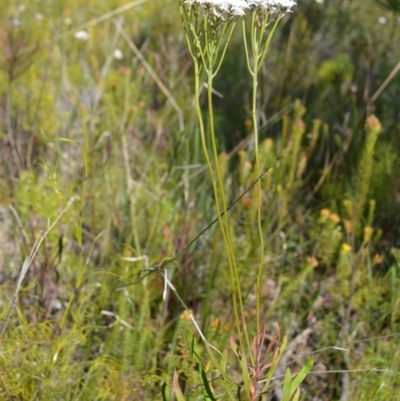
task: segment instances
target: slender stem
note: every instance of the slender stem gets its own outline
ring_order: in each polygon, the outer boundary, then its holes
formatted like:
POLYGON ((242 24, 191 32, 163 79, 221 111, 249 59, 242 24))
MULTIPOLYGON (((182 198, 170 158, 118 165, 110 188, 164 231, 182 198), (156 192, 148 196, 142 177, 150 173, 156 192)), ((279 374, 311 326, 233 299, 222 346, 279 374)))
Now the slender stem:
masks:
MULTIPOLYGON (((244 312, 240 282, 236 261, 233 249, 232 236, 229 218, 229 213, 220 214, 220 210, 227 211, 227 204, 224 189, 224 184, 219 166, 218 153, 216 143, 215 130, 212 95, 213 81, 214 74, 212 68, 213 61, 212 58, 209 62, 208 85, 208 98, 209 116, 210 134, 215 167, 218 186, 220 188, 215 188, 214 193, 216 200, 216 204, 219 204, 218 212, 220 228, 222 232, 227 253, 231 279, 232 289, 232 295, 235 317, 240 348, 244 351, 244 347, 240 322, 241 323, 248 350, 251 351, 250 340, 248 335, 244 312)), ((248 353, 252 356, 251 352, 248 353)))
MULTIPOLYGON (((227 30, 230 24, 224 24, 224 25, 221 32, 216 41, 216 44, 214 54, 217 55, 219 54, 219 50, 223 41, 224 38, 227 30)), ((217 58, 216 56, 214 59, 214 62, 216 62, 217 58)), ((226 47, 227 45, 229 43, 226 43, 226 47)), ((222 62, 222 59, 221 60, 222 62)))
POLYGON ((245 51, 246 59, 248 68, 251 74, 252 74, 252 69, 251 69, 249 53, 246 36, 245 21, 245 19, 243 19, 242 22, 242 26, 243 36, 245 51))
POLYGON ((199 21, 197 15, 195 18, 195 25, 192 23, 191 18, 185 6, 180 2, 180 11, 182 16, 185 35, 189 50, 191 55, 193 59, 197 58, 199 54, 205 67, 206 64, 205 59, 204 52, 201 45, 200 39, 197 33, 199 31, 198 27, 199 21), (192 48, 194 45, 194 49, 192 48))
POLYGON ((256 49, 254 48, 256 41, 254 36, 256 33, 255 24, 256 14, 254 11, 252 15, 251 26, 251 37, 252 53, 254 54, 256 53, 256 49))
MULTIPOLYGON (((261 180, 259 180, 257 186, 258 192, 257 201, 257 220, 260 242, 260 262, 257 276, 256 293, 256 308, 257 330, 258 334, 260 331, 261 305, 261 281, 264 263, 264 239, 262 225, 262 191, 261 180)), ((257 106, 258 71, 260 67, 259 64, 259 53, 254 58, 253 88, 252 107, 252 114, 254 137, 255 165, 257 177, 260 173, 259 141, 258 129, 257 106)))
MULTIPOLYGON (((225 43, 222 53, 220 57, 220 60, 218 64, 217 68, 214 69, 214 77, 215 77, 219 70, 222 64, 222 62, 225 56, 227 48, 229 43, 234 29, 236 25, 236 21, 232 23, 230 31, 226 40, 225 43)), ((217 48, 217 55, 219 50, 219 45, 217 48)))
MULTIPOLYGON (((237 286, 231 257, 231 253, 229 250, 229 242, 222 218, 222 211, 227 210, 221 208, 221 202, 219 198, 219 190, 217 185, 217 181, 211 160, 208 151, 203 118, 202 116, 200 104, 200 69, 198 60, 194 59, 195 75, 195 107, 197 114, 199 123, 201 140, 203 150, 207 165, 210 173, 218 217, 218 221, 226 248, 228 253, 228 258, 230 269, 231 283, 233 292, 237 286)), ((240 322, 241 320, 239 314, 243 316, 242 308, 239 313, 235 291, 233 294, 233 306, 237 331, 241 345, 241 349, 243 349, 241 337, 240 322)), ((209 88, 209 90, 212 89, 212 79, 209 88)), ((208 75, 212 77, 212 71, 210 71, 208 75)), ((217 171, 220 178, 219 170, 217 167, 217 171)), ((222 182, 219 178, 218 182, 222 182)), ((217 162, 215 166, 218 166, 217 162)))
POLYGON ((229 216, 227 212, 227 204, 224 189, 224 185, 221 172, 219 166, 218 154, 216 141, 212 92, 213 86, 213 79, 221 66, 222 61, 227 49, 228 43, 232 35, 235 26, 234 22, 229 28, 228 24, 223 27, 219 37, 216 39, 214 29, 205 18, 203 29, 207 48, 207 52, 201 60, 203 63, 206 58, 208 63, 203 65, 207 73, 208 93, 209 126, 214 164, 214 169, 211 162, 207 147, 205 136, 204 123, 202 118, 199 100, 200 77, 199 72, 200 67, 198 59, 195 67, 196 73, 196 88, 195 92, 197 113, 200 121, 200 132, 203 149, 211 176, 219 224, 227 253, 231 282, 233 307, 237 332, 240 348, 245 356, 243 334, 246 342, 246 347, 249 351, 248 353, 252 358, 251 348, 244 315, 244 310, 239 276, 235 258, 229 216), (221 51, 222 43, 224 43, 221 56, 219 54, 221 51))
MULTIPOLYGON (((260 173, 259 138, 257 107, 258 75, 265 57, 274 33, 282 16, 278 16, 273 26, 266 39, 264 39, 268 25, 269 14, 265 15, 264 19, 257 29, 257 20, 256 12, 253 12, 251 22, 251 45, 253 60, 253 66, 251 66, 250 55, 248 49, 245 28, 245 23, 243 20, 243 37, 248 68, 252 77, 252 117, 254 137, 255 167, 257 177, 260 173)), ((262 224, 262 192, 261 179, 257 183, 258 194, 257 199, 257 223, 260 242, 260 254, 259 265, 256 284, 256 317, 257 333, 259 333, 261 328, 261 298, 262 290, 261 285, 264 263, 265 247, 262 224)))
POLYGON ((182 20, 183 27, 188 48, 190 53, 193 59, 195 57, 192 48, 193 37, 191 31, 188 21, 188 17, 186 7, 184 7, 182 2, 180 2, 180 12, 182 20))
POLYGON ((260 61, 262 63, 264 60, 271 41, 279 22, 282 18, 282 16, 278 16, 275 22, 273 27, 268 35, 260 61))
MULTIPOLYGON (((199 123, 201 143, 211 179, 217 213, 217 219, 222 235, 227 255, 231 283, 233 310, 238 339, 242 356, 243 370, 247 371, 246 357, 250 359, 251 366, 255 366, 257 362, 253 354, 247 329, 238 268, 234 250, 234 241, 232 227, 228 210, 223 178, 219 163, 213 107, 213 80, 220 69, 236 24, 237 18, 228 22, 223 22, 214 16, 210 15, 199 16, 194 9, 189 9, 182 6, 181 11, 183 18, 188 43, 194 63, 195 75, 195 107, 199 123), (201 72, 204 67, 206 73, 208 109, 208 138, 207 135, 200 103, 201 72)), ((258 178, 260 171, 259 139, 257 103, 258 74, 277 23, 276 22, 269 36, 263 40, 268 26, 268 14, 261 21, 253 12, 251 23, 251 47, 253 59, 253 69, 251 69, 250 52, 245 38, 245 45, 247 64, 251 73, 253 82, 252 115, 254 133, 255 153, 255 166, 258 178)), ((261 251, 259 268, 257 274, 256 290, 257 294, 256 308, 257 318, 257 333, 261 327, 261 282, 264 260, 264 244, 261 209, 262 203, 262 190, 261 181, 257 180, 258 193, 257 220, 261 251)), ((243 23, 243 33, 245 37, 245 27, 243 23)))

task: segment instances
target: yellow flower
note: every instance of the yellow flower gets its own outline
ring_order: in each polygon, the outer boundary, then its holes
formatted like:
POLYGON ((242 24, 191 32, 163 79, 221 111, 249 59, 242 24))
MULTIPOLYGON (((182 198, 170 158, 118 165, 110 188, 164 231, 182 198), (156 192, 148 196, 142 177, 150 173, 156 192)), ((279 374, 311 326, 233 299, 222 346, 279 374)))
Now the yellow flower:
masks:
POLYGON ((343 251, 348 252, 350 252, 352 248, 351 247, 349 244, 345 243, 341 245, 343 246, 341 247, 343 251))
POLYGON ((326 217, 330 215, 330 213, 329 209, 322 209, 320 212, 321 216, 326 216, 326 217))
POLYGON ((329 219, 336 223, 339 223, 340 221, 340 217, 336 214, 334 213, 329 215, 329 219))
POLYGON ((191 311, 185 310, 181 313, 180 318, 183 320, 191 320, 191 311))

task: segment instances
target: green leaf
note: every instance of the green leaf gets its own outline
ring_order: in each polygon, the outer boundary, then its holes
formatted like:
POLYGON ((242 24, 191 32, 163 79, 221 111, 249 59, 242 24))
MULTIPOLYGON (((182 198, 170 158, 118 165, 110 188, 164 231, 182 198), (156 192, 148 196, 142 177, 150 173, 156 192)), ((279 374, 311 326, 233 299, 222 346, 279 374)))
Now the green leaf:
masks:
POLYGON ((238 348, 235 342, 234 341, 233 337, 230 337, 230 340, 229 340, 231 348, 237 358, 239 359, 238 348))
POLYGON ((167 384, 164 382, 161 386, 161 390, 162 400, 165 401, 169 401, 169 398, 168 398, 166 390, 167 390, 167 384))
POLYGON ((208 346, 206 344, 206 349, 212 361, 218 370, 222 377, 222 382, 224 386, 228 396, 231 401, 235 401, 235 398, 229 386, 230 379, 227 376, 224 370, 219 362, 215 356, 212 349, 208 346))
POLYGON ((313 364, 313 357, 306 362, 306 363, 301 370, 296 376, 292 383, 291 392, 291 397, 297 389, 304 380, 312 368, 313 364))
POLYGON ((287 346, 287 336, 285 336, 280 347, 276 349, 273 359, 272 364, 268 371, 266 375, 265 382, 264 386, 262 390, 263 393, 267 390, 270 384, 275 371, 277 367, 279 361, 287 346))
POLYGON ((214 396, 207 376, 202 366, 200 357, 196 341, 194 335, 190 331, 189 335, 189 339, 188 339, 191 345, 191 349, 192 357, 196 364, 196 367, 201 378, 204 388, 204 394, 206 397, 206 399, 209 399, 213 401, 217 401, 216 400, 214 396))
POLYGON ((291 393, 291 386, 292 382, 291 381, 291 372, 289 366, 286 370, 285 375, 283 387, 283 396, 281 401, 289 401, 291 393))
POLYGON ((243 352, 242 358, 241 356, 240 363, 242 372, 243 384, 244 389, 247 399, 250 399, 250 392, 251 380, 247 364, 247 358, 246 360, 245 355, 243 352))
POLYGON ((293 397, 292 401, 298 401, 300 397, 300 386, 295 393, 293 397))

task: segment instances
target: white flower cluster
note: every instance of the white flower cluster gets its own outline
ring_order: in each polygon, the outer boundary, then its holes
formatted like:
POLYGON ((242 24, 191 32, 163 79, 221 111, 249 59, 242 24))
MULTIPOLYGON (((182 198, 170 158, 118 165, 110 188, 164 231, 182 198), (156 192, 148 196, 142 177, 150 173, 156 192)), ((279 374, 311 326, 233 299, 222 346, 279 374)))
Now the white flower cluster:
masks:
POLYGON ((225 13, 231 16, 244 16, 246 9, 256 9, 263 13, 283 13, 290 12, 292 7, 297 4, 292 0, 184 0, 184 3, 189 6, 199 6, 205 12, 211 12, 217 16, 221 16, 221 14, 225 13))
POLYGON ((245 0, 184 0, 184 3, 190 6, 198 6, 206 12, 210 12, 217 16, 221 16, 222 13, 226 13, 232 16, 243 16, 245 13, 245 9, 249 7, 249 3, 245 0))
POLYGON ((291 8, 296 5, 296 2, 292 0, 249 0, 248 3, 252 6, 254 6, 264 12, 274 13, 279 12, 277 13, 282 13, 291 12, 291 8))

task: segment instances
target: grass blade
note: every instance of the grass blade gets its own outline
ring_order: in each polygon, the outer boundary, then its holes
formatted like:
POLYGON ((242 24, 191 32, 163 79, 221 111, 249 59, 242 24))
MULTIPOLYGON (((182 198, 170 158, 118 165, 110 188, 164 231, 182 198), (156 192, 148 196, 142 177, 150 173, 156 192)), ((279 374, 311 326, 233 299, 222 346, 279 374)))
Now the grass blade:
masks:
POLYGON ((294 379, 292 383, 291 391, 290 395, 292 396, 297 389, 311 370, 313 365, 313 357, 306 362, 306 363, 294 379))
POLYGON ((287 368, 285 374, 283 389, 283 397, 281 401, 289 401, 291 393, 291 373, 290 368, 287 368))

